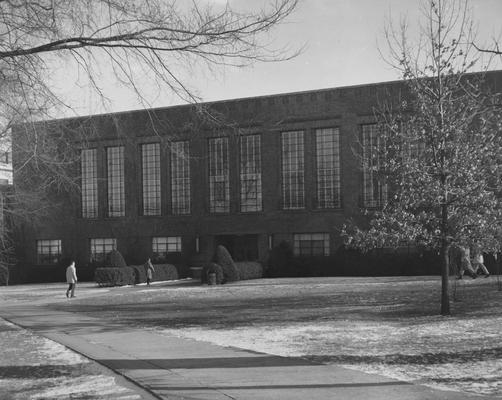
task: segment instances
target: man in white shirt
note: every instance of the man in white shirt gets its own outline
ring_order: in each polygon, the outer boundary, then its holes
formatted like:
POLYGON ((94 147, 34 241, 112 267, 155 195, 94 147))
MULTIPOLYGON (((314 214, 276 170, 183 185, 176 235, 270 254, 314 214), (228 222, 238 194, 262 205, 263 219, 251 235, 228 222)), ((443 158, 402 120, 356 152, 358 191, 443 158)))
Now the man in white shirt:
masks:
POLYGON ((476 274, 480 269, 482 273, 486 278, 490 275, 488 270, 484 264, 484 258, 482 252, 478 250, 475 251, 472 263, 472 265, 475 272, 476 274))
POLYGON ((75 288, 77 281, 75 262, 71 259, 70 265, 67 267, 66 272, 66 279, 69 286, 66 292, 66 297, 75 297, 74 292, 75 292, 75 288))

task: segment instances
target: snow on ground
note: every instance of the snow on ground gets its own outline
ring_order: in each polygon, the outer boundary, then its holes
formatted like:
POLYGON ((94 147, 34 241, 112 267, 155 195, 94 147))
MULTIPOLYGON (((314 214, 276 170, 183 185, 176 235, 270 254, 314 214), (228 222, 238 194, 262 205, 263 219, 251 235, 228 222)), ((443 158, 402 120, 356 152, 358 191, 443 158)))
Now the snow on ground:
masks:
POLYGON ((103 368, 76 353, 57 343, 48 339, 37 336, 0 318, 0 340, 1 346, 0 369, 0 400, 65 400, 69 399, 102 400, 137 400, 142 398, 130 389, 117 383, 115 378, 106 373, 103 368))
POLYGON ((243 348, 255 351, 284 356, 305 357, 315 361, 335 364, 369 373, 379 374, 396 379, 425 385, 445 390, 466 391, 482 394, 502 396, 502 364, 500 360, 502 353, 502 347, 491 348, 495 340, 500 345, 500 326, 502 326, 502 317, 471 320, 446 320, 440 317, 423 317, 416 320, 414 324, 395 322, 342 321, 311 324, 300 324, 285 326, 255 327, 209 330, 199 328, 171 329, 163 329, 162 333, 181 336, 225 346, 243 348), (452 337, 458 338, 452 349, 452 337), (484 332, 484 336, 479 336, 480 331, 484 332))
POLYGON ((452 302, 452 317, 439 317, 440 281, 438 277, 337 278, 265 279, 218 286, 199 285, 195 283, 169 284, 160 283, 150 287, 104 288, 81 285, 78 289, 78 299, 65 299, 63 285, 12 288, 0 294, 0 300, 23 301, 28 298, 32 301, 51 303, 50 307, 66 311, 86 314, 95 317, 193 339, 285 356, 298 356, 325 363, 330 363, 443 389, 502 396, 502 292, 497 291, 495 278, 453 282, 458 288, 459 301, 452 302))

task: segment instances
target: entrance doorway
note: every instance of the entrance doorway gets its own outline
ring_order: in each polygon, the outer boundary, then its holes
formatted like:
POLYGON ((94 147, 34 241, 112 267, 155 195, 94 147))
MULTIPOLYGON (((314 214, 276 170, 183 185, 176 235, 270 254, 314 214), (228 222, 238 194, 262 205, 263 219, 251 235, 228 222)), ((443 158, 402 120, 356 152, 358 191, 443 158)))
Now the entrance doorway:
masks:
POLYGON ((215 246, 222 245, 227 248, 234 261, 254 261, 258 260, 258 235, 249 234, 245 235, 219 235, 215 237, 215 246))

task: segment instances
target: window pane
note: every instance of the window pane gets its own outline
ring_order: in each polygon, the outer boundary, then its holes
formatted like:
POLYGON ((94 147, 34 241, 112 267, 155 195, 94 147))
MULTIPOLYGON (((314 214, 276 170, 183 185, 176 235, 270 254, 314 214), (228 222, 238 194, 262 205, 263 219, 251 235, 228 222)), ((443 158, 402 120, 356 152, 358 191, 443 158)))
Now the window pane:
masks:
POLYGON ((125 202, 124 179, 124 149, 122 145, 117 147, 111 147, 107 148, 107 159, 108 209, 108 217, 120 217, 125 215, 125 202))
POLYGON ((182 141, 180 142, 173 142, 171 146, 171 190, 172 212, 175 215, 191 214, 191 192, 190 169, 190 162, 189 141, 182 141))
POLYGON ((327 129, 320 129, 316 130, 316 153, 317 157, 316 161, 317 167, 317 199, 319 208, 333 208, 340 207, 340 164, 339 141, 339 129, 329 128, 327 129))
POLYGON ((81 193, 82 215, 83 218, 98 218, 98 196, 97 173, 97 149, 86 149, 81 151, 81 193))
POLYGON ((260 139, 260 135, 249 135, 240 137, 240 192, 241 196, 240 209, 241 212, 247 212, 260 211, 262 207, 261 164, 260 139))
POLYGON ((37 240, 37 264, 56 264, 61 260, 62 251, 61 240, 37 240))
POLYGON ((217 213, 224 213, 230 211, 230 197, 229 176, 228 153, 228 138, 224 137, 225 138, 213 138, 208 140, 209 154, 209 204, 210 212, 217 213))
POLYGON ((328 256, 330 253, 329 238, 329 234, 325 233, 306 233, 304 234, 294 234, 294 254, 298 256, 328 256))
POLYGON ((104 263, 106 259, 106 255, 111 251, 116 249, 116 238, 95 238, 90 240, 90 261, 98 263, 104 263))
POLYGON ((159 143, 152 143, 150 144, 144 144, 141 146, 142 162, 142 174, 143 196, 143 215, 161 215, 161 186, 160 171, 160 147, 159 143))
POLYGON ((152 238, 152 259, 157 262, 166 262, 168 253, 179 253, 182 251, 182 247, 181 236, 175 237, 156 237, 152 238))
POLYGON ((304 139, 302 130, 293 132, 282 132, 282 185, 283 209, 299 209, 304 208, 304 139))
POLYGON ((383 137, 382 137, 379 125, 376 124, 362 125, 363 169, 363 205, 368 208, 379 207, 383 206, 387 198, 387 187, 379 175, 379 170, 382 164, 383 137))

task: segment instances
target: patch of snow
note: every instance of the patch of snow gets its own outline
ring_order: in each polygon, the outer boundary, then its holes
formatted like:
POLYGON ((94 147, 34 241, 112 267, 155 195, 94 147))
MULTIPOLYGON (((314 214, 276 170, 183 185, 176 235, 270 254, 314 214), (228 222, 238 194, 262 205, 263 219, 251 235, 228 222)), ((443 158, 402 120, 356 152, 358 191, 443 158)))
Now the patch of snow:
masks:
POLYGON ((36 335, 0 318, 0 343, 2 343, 2 356, 0 360, 0 399, 19 400, 31 399, 36 400, 66 400, 70 398, 84 398, 90 400, 138 400, 142 397, 130 389, 117 383, 114 376, 103 373, 103 368, 58 343, 36 335))
POLYGON ((502 324, 502 317, 480 318, 473 320, 446 320, 440 317, 425 317, 416 320, 415 323, 396 321, 391 322, 345 321, 333 321, 310 324, 297 324, 285 326, 249 327, 229 329, 207 329, 195 327, 181 329, 161 329, 163 333, 216 344, 283 356, 308 357, 369 373, 378 374, 400 380, 417 383, 445 390, 465 391, 489 395, 502 395, 502 365, 499 352, 502 342, 499 328, 502 324))
POLYGON ((46 387, 42 390, 32 394, 30 398, 34 400, 55 399, 53 400, 83 397, 87 399, 116 399, 125 400, 142 399, 139 395, 131 392, 129 389, 117 386, 114 378, 110 376, 98 375, 87 375, 82 377, 67 379, 50 379, 46 380, 46 387))

